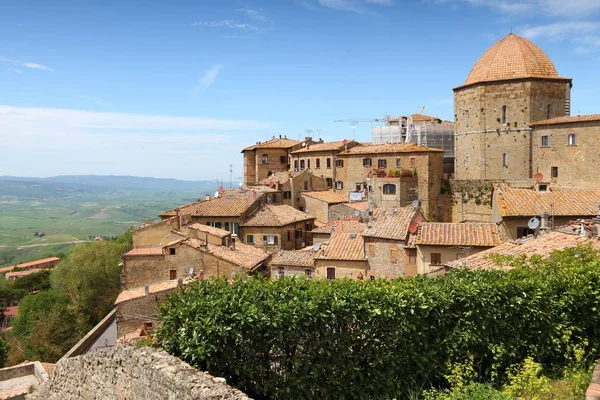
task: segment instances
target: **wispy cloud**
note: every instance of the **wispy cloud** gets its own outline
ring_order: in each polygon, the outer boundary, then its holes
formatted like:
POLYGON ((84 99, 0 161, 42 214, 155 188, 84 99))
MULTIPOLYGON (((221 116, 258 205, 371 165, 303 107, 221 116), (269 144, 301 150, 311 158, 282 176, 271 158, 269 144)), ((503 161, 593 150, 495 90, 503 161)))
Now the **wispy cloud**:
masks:
POLYGON ((235 11, 245 14, 247 17, 253 20, 261 22, 266 22, 269 20, 268 19, 263 10, 264 9, 256 9, 248 8, 244 8, 236 9, 235 11))
POLYGON ((112 107, 112 105, 101 98, 96 96, 84 95, 79 95, 78 98, 88 101, 95 105, 108 108, 112 107))
POLYGON ((524 36, 531 39, 536 39, 540 37, 554 39, 560 39, 577 34, 594 32, 600 28, 600 24, 595 22, 581 21, 561 21, 563 22, 549 23, 551 24, 532 26, 525 26, 517 29, 524 36))
POLYGON ((211 86, 215 81, 222 67, 223 66, 219 64, 217 64, 204 71, 198 82, 200 88, 205 89, 211 86))
POLYGON ((318 0, 318 4, 323 7, 337 10, 344 11, 354 12, 360 14, 367 14, 371 13, 367 6, 372 5, 384 6, 388 6, 393 4, 393 0, 318 0))
POLYGON ((569 0, 568 5, 562 0, 429 0, 434 3, 450 5, 467 4, 474 6, 487 7, 493 10, 496 10, 506 14, 516 15, 534 11, 537 14, 544 14, 550 16, 560 16, 561 18, 574 19, 596 13, 600 12, 600 1, 596 0, 569 0), (568 12, 565 11, 568 6, 568 12))
POLYGON ((215 28, 220 28, 237 29, 244 30, 257 31, 260 29, 256 26, 251 24, 237 22, 233 20, 221 20, 219 21, 201 21, 193 22, 190 26, 199 26, 215 28))
POLYGON ((55 70, 45 65, 37 63, 19 61, 14 59, 0 56, 0 62, 2 62, 24 68, 33 69, 42 71, 55 72, 55 70))

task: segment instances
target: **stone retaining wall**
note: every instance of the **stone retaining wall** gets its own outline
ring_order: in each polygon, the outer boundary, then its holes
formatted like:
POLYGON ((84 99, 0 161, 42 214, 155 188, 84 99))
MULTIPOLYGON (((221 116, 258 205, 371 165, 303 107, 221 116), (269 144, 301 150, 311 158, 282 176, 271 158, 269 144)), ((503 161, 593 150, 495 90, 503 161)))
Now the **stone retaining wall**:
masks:
POLYGON ((196 399, 249 400, 244 393, 227 385, 222 378, 215 378, 193 368, 179 359, 170 355, 164 351, 148 347, 136 348, 129 345, 119 345, 109 350, 61 360, 58 364, 50 379, 35 392, 26 398, 30 400, 60 400, 83 399, 124 400, 151 400, 176 399, 181 400, 196 399))
POLYGON ((600 363, 594 368, 592 379, 590 385, 589 385, 585 395, 585 400, 600 400, 600 363))

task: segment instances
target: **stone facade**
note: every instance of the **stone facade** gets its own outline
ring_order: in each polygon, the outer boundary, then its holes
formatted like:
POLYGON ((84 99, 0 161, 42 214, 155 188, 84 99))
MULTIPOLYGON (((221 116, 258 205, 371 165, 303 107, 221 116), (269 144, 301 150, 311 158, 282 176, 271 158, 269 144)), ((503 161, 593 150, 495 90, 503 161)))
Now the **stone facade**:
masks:
POLYGON ((156 223, 138 228, 133 231, 133 247, 136 248, 159 246, 166 244, 173 240, 174 236, 171 231, 180 228, 176 220, 177 216, 169 219, 165 219, 156 223))
POLYGON ((166 269, 165 264, 165 255, 142 255, 138 256, 123 256, 123 267, 121 277, 121 284, 122 290, 126 290, 137 287, 160 282, 169 279, 169 273, 166 269))
POLYGON ((139 337, 139 330, 147 324, 151 329, 156 328, 158 321, 158 317, 157 306, 164 301, 167 296, 178 289, 174 286, 173 288, 131 299, 126 301, 120 302, 115 305, 117 326, 117 338, 139 337))
POLYGON ((280 250, 297 250, 312 244, 312 235, 310 231, 313 229, 313 220, 303 221, 283 226, 265 227, 242 227, 243 237, 244 243, 250 245, 263 249, 267 253, 271 254, 280 250), (252 242, 249 241, 249 236, 252 236, 252 242))
POLYGON ((417 245, 417 274, 428 274, 431 270, 446 264, 451 261, 457 260, 480 252, 489 248, 490 247, 483 247, 471 246, 462 248, 458 246, 446 246, 424 245, 417 245), (439 256, 439 262, 435 258, 439 256), (435 264, 431 263, 435 260, 435 264), (432 254, 434 255, 432 259, 432 254))
POLYGON ((57 400, 90 399, 117 400, 125 399, 136 400, 161 400, 165 399, 194 400, 204 399, 239 400, 249 399, 244 393, 227 385, 223 378, 215 378, 194 368, 164 351, 147 347, 139 348, 128 346, 118 346, 106 351, 63 360, 59 362, 49 381, 42 385, 38 391, 28 396, 28 400, 57 400))
POLYGON ((365 244, 369 267, 368 275, 378 278, 388 278, 392 279, 397 277, 410 276, 409 272, 413 272, 415 263, 414 258, 410 258, 404 248, 404 241, 385 239, 379 238, 365 237, 365 244))
POLYGON ((366 279, 368 276, 369 265, 367 260, 336 260, 316 259, 315 264, 316 278, 327 279, 328 275, 327 268, 333 268, 335 272, 335 279, 341 279, 345 278, 352 279, 366 279))

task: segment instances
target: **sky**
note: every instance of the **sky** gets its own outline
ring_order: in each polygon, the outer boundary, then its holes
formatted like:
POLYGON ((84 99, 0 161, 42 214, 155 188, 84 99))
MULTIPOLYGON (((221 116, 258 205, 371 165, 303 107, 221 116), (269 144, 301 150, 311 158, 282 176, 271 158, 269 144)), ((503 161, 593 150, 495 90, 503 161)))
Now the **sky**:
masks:
POLYGON ((229 179, 231 165, 234 179, 243 176, 241 149, 279 134, 296 139, 308 136, 330 140, 355 139, 370 142, 372 122, 360 122, 354 132, 348 123, 334 120, 405 115, 420 112, 453 121, 453 88, 462 84, 478 58, 493 44, 512 31, 531 39, 549 55, 561 76, 573 77, 572 114, 600 113, 600 0, 144 0, 71 0, 0 0, 0 175, 45 176, 75 174, 130 175, 195 180, 229 179))

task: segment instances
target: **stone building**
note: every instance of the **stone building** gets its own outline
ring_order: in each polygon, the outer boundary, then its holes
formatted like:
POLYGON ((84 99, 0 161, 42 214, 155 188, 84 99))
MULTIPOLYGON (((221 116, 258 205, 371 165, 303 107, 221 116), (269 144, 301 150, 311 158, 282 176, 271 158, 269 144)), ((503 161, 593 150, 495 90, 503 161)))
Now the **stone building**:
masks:
POLYGON ((305 277, 310 280, 315 274, 315 261, 316 251, 311 246, 300 250, 283 250, 278 252, 273 255, 269 265, 271 279, 276 279, 284 277, 305 277))
POLYGON ((303 200, 306 206, 305 210, 317 219, 320 223, 327 223, 330 221, 329 216, 331 207, 337 204, 346 203, 349 201, 349 195, 340 191, 336 192, 329 190, 323 191, 302 192, 302 196, 303 200))
POLYGON ((314 228, 315 217, 294 208, 288 205, 264 205, 255 213, 247 218, 241 225, 241 237, 246 244, 261 249, 270 254, 279 250, 292 250, 301 249, 312 244, 312 235, 310 231, 314 228))
POLYGON ((370 209, 372 205, 365 201, 357 201, 355 202, 349 202, 337 204, 329 207, 329 221, 335 221, 340 219, 349 218, 357 218, 361 220, 365 220, 368 217, 370 209))
POLYGON ((437 216, 437 204, 441 189, 441 183, 443 176, 443 150, 420 146, 413 143, 393 143, 388 144, 356 146, 340 153, 336 160, 339 168, 335 185, 338 190, 346 193, 355 192, 362 192, 367 194, 373 201, 376 206, 385 207, 401 207, 411 203, 415 199, 419 200, 424 214, 429 218, 437 216))
POLYGON ((179 218, 174 217, 170 217, 154 223, 143 225, 134 229, 132 233, 133 245, 134 248, 155 247, 163 248, 161 247, 173 240, 178 236, 173 234, 173 230, 179 230, 181 227, 179 218))
POLYGON ((274 203, 283 203, 303 211, 306 207, 305 202, 301 194, 306 191, 327 190, 328 185, 322 177, 317 176, 312 172, 305 170, 299 171, 277 172, 264 179, 259 182, 258 186, 267 186, 277 191, 274 203))
POLYGON ((319 252, 315 257, 315 263, 316 277, 320 278, 333 279, 347 278, 352 279, 363 279, 367 277, 369 268, 368 261, 365 253, 363 232, 365 227, 364 223, 347 221, 340 221, 328 240, 320 244, 319 252))
POLYGON ((499 230, 495 223, 421 223, 419 228, 416 240, 417 248, 417 274, 427 274, 438 267, 459 259, 464 258, 501 244, 502 242, 499 230))
POLYGON ((337 168, 335 161, 337 156, 340 152, 360 144, 353 140, 344 140, 325 143, 321 141, 313 144, 308 144, 301 148, 292 152, 291 156, 290 171, 294 171, 309 170, 326 181, 327 187, 335 190, 334 182, 336 182, 337 168))
POLYGON ((313 237, 313 243, 321 243, 325 242, 329 240, 332 234, 340 224, 344 224, 349 223, 354 224, 363 223, 363 232, 366 226, 359 218, 351 217, 348 218, 342 218, 330 221, 329 223, 323 224, 313 229, 311 233, 313 237))
POLYGON ((242 150, 244 165, 244 182, 245 186, 252 186, 276 172, 284 172, 290 170, 291 154, 292 151, 302 148, 303 145, 314 143, 310 137, 306 137, 304 141, 299 141, 280 136, 264 142, 259 142, 242 150))

